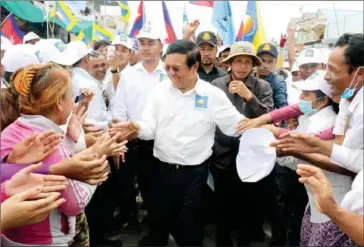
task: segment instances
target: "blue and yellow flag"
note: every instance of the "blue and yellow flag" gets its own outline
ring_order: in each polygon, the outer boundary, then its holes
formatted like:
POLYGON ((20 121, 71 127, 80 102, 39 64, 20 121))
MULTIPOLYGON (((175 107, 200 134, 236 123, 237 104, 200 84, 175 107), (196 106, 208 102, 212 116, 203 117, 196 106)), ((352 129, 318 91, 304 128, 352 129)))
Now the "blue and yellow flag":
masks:
POLYGON ((78 41, 82 41, 87 44, 88 43, 86 37, 85 33, 84 33, 82 29, 81 31, 78 35, 76 39, 78 41))
POLYGON ((127 1, 123 0, 121 1, 117 1, 119 6, 120 6, 121 10, 121 17, 120 17, 123 22, 128 23, 130 18, 131 12, 127 1))
POLYGON ((262 44, 266 42, 266 34, 263 26, 263 22, 261 17, 260 10, 259 1, 248 1, 244 23, 244 33, 243 40, 251 42, 255 47, 257 49, 262 44))
POLYGON ((229 1, 215 1, 213 7, 212 22, 213 24, 216 28, 220 37, 225 45, 232 45, 235 41, 235 29, 233 21, 231 6, 229 1))
POLYGON ((65 2, 63 1, 54 1, 54 4, 50 13, 50 18, 55 18, 60 21, 60 22, 67 31, 70 31, 77 23, 77 18, 75 18, 65 2))
POLYGON ((94 23, 93 26, 92 40, 97 40, 95 41, 104 40, 110 41, 113 40, 113 36, 111 32, 108 31, 101 26, 98 25, 94 23))

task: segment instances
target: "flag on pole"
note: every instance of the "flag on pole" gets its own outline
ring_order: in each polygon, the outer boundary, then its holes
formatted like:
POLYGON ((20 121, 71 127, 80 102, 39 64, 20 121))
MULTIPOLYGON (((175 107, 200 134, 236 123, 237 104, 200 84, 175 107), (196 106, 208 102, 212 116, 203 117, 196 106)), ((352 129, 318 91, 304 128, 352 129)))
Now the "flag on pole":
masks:
POLYGON ((50 15, 51 18, 54 18, 60 21, 64 28, 68 31, 72 30, 72 29, 77 23, 77 19, 75 18, 65 2, 63 1, 54 1, 54 2, 50 15))
POLYGON ((128 3, 128 1, 123 0, 121 1, 117 1, 119 6, 120 6, 121 10, 121 17, 120 17, 123 22, 128 23, 130 18, 131 13, 128 3))
POLYGON ((243 40, 244 36, 244 20, 242 20, 240 24, 240 25, 239 29, 237 33, 236 40, 235 40, 236 42, 241 41, 243 40))
POLYGON ((2 35, 9 39, 12 44, 22 44, 23 42, 24 32, 22 32, 16 23, 14 16, 11 12, 3 24, 2 28, 1 26, 1 31, 2 35))
POLYGON ((83 28, 76 38, 77 41, 82 41, 87 44, 87 41, 85 33, 83 32, 83 28))
POLYGON ((260 10, 259 1, 248 1, 245 19, 244 22, 244 35, 243 40, 251 42, 255 47, 257 50, 259 46, 259 45, 265 43, 266 41, 266 36, 263 25, 262 19, 260 14, 260 10))
POLYGON ((189 3, 194 5, 206 7, 210 7, 212 8, 214 4, 214 1, 212 0, 204 1, 192 0, 194 1, 189 1, 189 3))
POLYGON ((172 25, 171 19, 170 19, 167 7, 164 1, 162 1, 162 5, 163 11, 164 21, 167 34, 167 36, 166 43, 168 44, 173 42, 178 39, 177 38, 172 25))
POLYGON ((113 35, 108 31, 101 26, 97 24, 94 23, 93 26, 92 40, 98 40, 96 41, 102 40, 106 40, 108 41, 113 40, 113 35))
POLYGON ((137 36, 138 35, 140 30, 142 29, 144 25, 146 20, 145 21, 145 16, 144 5, 143 0, 141 0, 139 5, 138 10, 137 16, 134 21, 134 23, 133 25, 129 36, 132 38, 137 36))
POLYGON ((213 25, 217 28, 218 33, 222 40, 225 46, 226 45, 230 45, 234 43, 235 41, 235 30, 232 15, 232 13, 229 1, 215 1, 214 4, 213 8, 212 21, 213 25))

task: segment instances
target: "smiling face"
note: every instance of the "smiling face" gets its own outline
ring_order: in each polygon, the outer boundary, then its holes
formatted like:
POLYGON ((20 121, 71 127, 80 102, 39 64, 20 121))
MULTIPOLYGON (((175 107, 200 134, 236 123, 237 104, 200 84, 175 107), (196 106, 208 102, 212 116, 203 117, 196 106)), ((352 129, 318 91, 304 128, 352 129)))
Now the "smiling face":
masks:
POLYGON ((347 47, 348 46, 343 47, 335 47, 330 54, 328 60, 327 69, 325 79, 330 86, 331 90, 333 96, 338 97, 343 93, 346 88, 353 88, 355 84, 357 84, 356 89, 363 85, 363 69, 357 69, 351 70, 349 65, 346 64, 345 60, 344 53, 347 47), (354 78, 356 80, 353 82, 354 78))
POLYGON ((90 57, 89 62, 89 70, 88 70, 91 76, 92 76, 99 81, 103 81, 105 79, 107 68, 107 63, 105 58, 103 57, 105 56, 101 56, 94 58, 95 57, 90 57))
POLYGON ((165 64, 165 68, 174 87, 182 91, 182 92, 186 90, 191 88, 196 82, 195 80, 198 67, 198 62, 196 62, 190 69, 187 65, 187 55, 185 54, 175 54, 177 53, 173 54, 166 55, 165 64))

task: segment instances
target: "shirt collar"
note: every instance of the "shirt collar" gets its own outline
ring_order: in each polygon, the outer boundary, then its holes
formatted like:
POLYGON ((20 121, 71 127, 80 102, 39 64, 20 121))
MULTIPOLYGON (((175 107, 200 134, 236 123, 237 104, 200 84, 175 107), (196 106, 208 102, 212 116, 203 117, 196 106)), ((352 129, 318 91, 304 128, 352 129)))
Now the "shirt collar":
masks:
POLYGON ((217 73, 218 71, 217 72, 217 67, 215 64, 213 68, 210 72, 206 72, 202 66, 199 66, 198 71, 198 72, 202 72, 206 74, 217 73))
POLYGON ((333 110, 332 106, 330 105, 331 106, 327 106, 321 109, 314 114, 308 117, 310 120, 311 121, 315 122, 316 121, 322 121, 323 118, 324 120, 324 116, 327 116, 329 112, 332 112, 333 110))
POLYGON ((65 133, 60 126, 55 123, 49 119, 43 116, 39 115, 26 115, 22 114, 19 119, 19 121, 27 125, 33 126, 34 127, 39 128, 43 130, 52 130, 63 135, 65 135, 65 133))
MULTIPOLYGON (((159 63, 155 70, 151 73, 153 73, 157 71, 161 73, 164 73, 165 72, 164 67, 164 63, 160 60, 159 59, 159 63)), ((149 74, 149 73, 144 67, 142 62, 137 63, 139 64, 134 65, 134 66, 136 70, 140 70, 144 71, 149 74)))
POLYGON ((172 81, 170 85, 172 89, 178 91, 178 93, 182 96, 186 96, 190 95, 195 92, 196 94, 200 96, 204 96, 204 92, 203 87, 204 81, 200 79, 198 75, 197 76, 197 81, 194 88, 184 93, 183 93, 178 89, 173 86, 172 81))
POLYGON ((355 95, 348 108, 349 112, 353 113, 355 109, 359 104, 363 104, 363 85, 361 88, 356 95, 355 95))

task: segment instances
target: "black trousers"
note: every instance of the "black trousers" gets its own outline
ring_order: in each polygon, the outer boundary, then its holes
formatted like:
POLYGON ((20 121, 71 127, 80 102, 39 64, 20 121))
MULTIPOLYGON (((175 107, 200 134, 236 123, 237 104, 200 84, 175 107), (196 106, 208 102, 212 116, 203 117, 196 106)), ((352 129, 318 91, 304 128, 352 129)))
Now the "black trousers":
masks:
POLYGON ((153 176, 152 197, 152 204, 150 216, 151 224, 149 228, 148 241, 148 245, 153 246, 166 246, 168 243, 168 237, 171 233, 178 246, 203 246, 204 231, 201 210, 204 185, 206 184, 208 175, 208 167, 207 162, 200 165, 190 166, 178 166, 165 163, 155 159, 153 176))
POLYGON ((212 165, 210 169, 215 181, 215 188, 217 208, 217 225, 216 246, 232 246, 234 237, 232 233, 235 233, 238 244, 243 246, 248 244, 255 239, 258 234, 262 231, 262 224, 267 213, 264 211, 267 204, 270 203, 270 199, 263 196, 266 185, 270 183, 270 178, 268 177, 256 183, 246 183, 241 181, 237 173, 236 164, 232 164, 225 170, 212 165))
POLYGON ((137 216, 136 193, 135 194, 134 178, 137 177, 137 182, 140 190, 144 205, 147 211, 149 210, 150 192, 151 162, 153 162, 153 151, 154 141, 149 141, 135 140, 128 143, 128 151, 125 158, 125 163, 121 163, 120 167, 117 171, 117 187, 119 191, 119 204, 121 208, 121 218, 128 221, 131 214, 132 215, 137 216))
POLYGON ((111 173, 108 179, 103 184, 98 186, 92 198, 86 208, 85 211, 88 222, 90 234, 90 245, 93 246, 104 245, 105 234, 110 232, 113 220, 113 216, 115 203, 115 194, 116 170, 114 165, 112 159, 109 159, 110 169, 111 167, 111 173))
POLYGON ((278 166, 275 167, 275 175, 274 179, 276 192, 275 211, 274 219, 272 223, 272 243, 276 246, 300 246, 300 232, 303 215, 308 202, 307 194, 304 185, 298 181, 299 176, 292 170, 286 167, 278 166))

